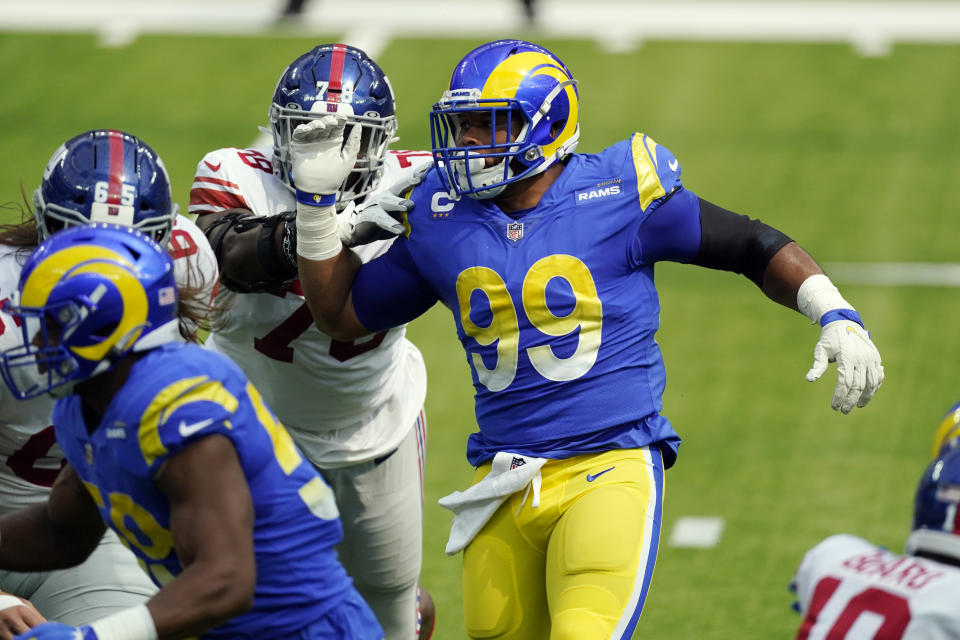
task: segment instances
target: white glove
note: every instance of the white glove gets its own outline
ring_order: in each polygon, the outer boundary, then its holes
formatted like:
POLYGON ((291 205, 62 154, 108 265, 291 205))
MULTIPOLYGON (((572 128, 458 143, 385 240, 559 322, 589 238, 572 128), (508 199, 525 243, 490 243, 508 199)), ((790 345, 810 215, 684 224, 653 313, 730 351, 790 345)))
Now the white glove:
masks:
POLYGON ((847 415, 854 406, 865 407, 884 380, 884 372, 880 355, 865 329, 859 324, 844 317, 857 313, 850 310, 839 312, 832 311, 823 316, 829 320, 823 325, 820 337, 814 349, 814 363, 806 375, 806 380, 812 382, 820 378, 826 370, 829 362, 836 362, 838 377, 830 407, 847 415))
POLYGON ((353 201, 340 213, 339 226, 341 240, 345 246, 351 247, 366 244, 378 240, 386 240, 403 233, 405 229, 404 215, 413 209, 414 203, 401 195, 407 193, 420 182, 431 165, 424 165, 408 177, 393 184, 385 191, 367 196, 363 203, 357 206, 353 201))
POLYGON ((403 215, 413 207, 412 201, 387 194, 390 198, 377 202, 365 202, 357 207, 353 201, 338 215, 339 233, 343 245, 350 247, 367 244, 379 240, 386 240, 399 235, 404 231, 403 215))
POLYGON ((342 183, 354 167, 360 144, 361 128, 353 125, 344 145, 343 141, 346 118, 343 114, 329 114, 297 126, 292 133, 290 144, 293 179, 296 185, 298 202, 313 206, 325 206, 334 203, 342 183))

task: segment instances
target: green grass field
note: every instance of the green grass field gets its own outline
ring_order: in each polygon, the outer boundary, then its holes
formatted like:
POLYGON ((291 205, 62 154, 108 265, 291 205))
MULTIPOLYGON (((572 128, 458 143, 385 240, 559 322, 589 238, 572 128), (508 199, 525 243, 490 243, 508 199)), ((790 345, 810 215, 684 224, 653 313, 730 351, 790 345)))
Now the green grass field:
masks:
MULTIPOLYGON (((658 266, 663 327, 658 336, 669 372, 664 410, 684 439, 678 462, 668 474, 661 553, 637 637, 664 639, 791 638, 799 622, 786 587, 804 551, 828 534, 847 530, 899 550, 909 529, 912 493, 924 465, 935 425, 960 393, 957 368, 960 334, 949 319, 960 316, 960 293, 944 287, 839 286, 865 319, 884 358, 887 380, 870 406, 845 417, 828 408, 835 374, 813 385, 803 381, 818 333, 802 316, 771 303, 743 277, 677 265, 658 266), (677 516, 720 516, 727 522, 721 543, 711 549, 676 549, 665 544, 677 516)), ((670 148, 680 160, 686 186, 720 205, 761 218, 791 235, 822 262, 956 262, 956 214, 960 193, 960 118, 960 48, 943 46, 897 46, 888 58, 857 58, 848 47, 829 45, 647 43, 632 54, 608 55, 584 41, 542 41, 563 59, 581 82, 582 151, 597 151, 639 129, 670 148)), ((324 38, 143 37, 124 49, 100 49, 92 36, 0 34, 0 73, 6 88, 0 103, 0 202, 20 202, 20 184, 32 191, 48 157, 63 140, 85 129, 110 126, 135 132, 158 150, 172 174, 176 198, 184 208, 196 164, 210 148, 249 145, 265 118, 276 78, 290 60, 324 38)), ((438 640, 461 639, 459 561, 442 553, 450 518, 435 500, 466 484, 471 473, 463 457, 466 436, 475 429, 469 373, 446 310, 437 308, 413 324, 409 333, 425 354, 430 376, 424 585, 432 591, 439 609, 438 640)), ((395 148, 423 148, 429 145, 426 111, 443 90, 451 67, 477 40, 397 40, 379 58, 398 94, 401 142, 395 148)))

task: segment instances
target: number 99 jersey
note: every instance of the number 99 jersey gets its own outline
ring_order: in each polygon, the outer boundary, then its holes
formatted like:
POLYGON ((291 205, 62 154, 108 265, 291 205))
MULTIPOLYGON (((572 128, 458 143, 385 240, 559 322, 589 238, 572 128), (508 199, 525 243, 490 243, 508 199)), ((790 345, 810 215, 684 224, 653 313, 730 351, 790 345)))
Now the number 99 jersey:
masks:
POLYGON ((183 571, 175 550, 168 499, 154 487, 154 479, 165 461, 197 440, 214 434, 228 438, 235 448, 254 506, 253 538, 257 578, 253 607, 203 637, 296 637, 296 631, 317 620, 343 600, 352 586, 333 549, 343 535, 332 493, 236 365, 224 357, 193 344, 170 344, 151 350, 133 365, 126 383, 111 402, 100 424, 88 433, 79 395, 70 395, 57 402, 54 412, 55 433, 64 453, 93 498, 104 520, 133 552, 150 578, 162 587, 183 571))
MULTIPOLYGON (((474 466, 503 450, 540 457, 564 458, 583 453, 664 443, 665 466, 672 464, 679 438, 661 412, 665 375, 660 349, 653 338, 659 323, 659 305, 652 262, 645 258, 639 242, 643 225, 666 200, 678 210, 667 219, 700 221, 697 199, 680 186, 678 162, 668 150, 640 133, 597 154, 574 154, 536 206, 511 218, 490 200, 452 199, 433 170, 411 196, 416 205, 408 217, 410 232, 381 258, 362 266, 353 285, 354 306, 361 323, 373 330, 417 316, 439 297, 451 311, 473 376, 479 433, 470 436, 468 458, 474 466)), ((687 228, 666 228, 660 235, 682 235, 687 228)))

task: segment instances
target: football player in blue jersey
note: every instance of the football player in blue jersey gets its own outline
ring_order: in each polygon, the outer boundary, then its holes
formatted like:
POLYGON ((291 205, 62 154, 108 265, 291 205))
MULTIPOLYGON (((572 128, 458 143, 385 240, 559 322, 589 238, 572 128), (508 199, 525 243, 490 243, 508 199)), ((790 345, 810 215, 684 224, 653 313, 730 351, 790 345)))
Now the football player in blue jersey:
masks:
POLYGON ((131 228, 100 223, 60 231, 41 244, 26 261, 9 311, 18 321, 25 341, 0 353, 0 372, 11 391, 21 399, 48 393, 58 397, 53 416, 56 437, 68 462, 59 475, 47 502, 0 518, 0 568, 21 571, 42 571, 79 564, 92 552, 108 525, 119 535, 160 590, 150 600, 77 628, 56 622, 44 623, 17 638, 43 640, 153 640, 159 638, 382 638, 382 630, 337 559, 334 546, 343 535, 332 493, 237 366, 224 356, 178 340, 178 295, 171 256, 149 237, 131 228))
POLYGON ((839 376, 831 406, 845 413, 868 402, 883 380, 882 361, 860 318, 810 256, 779 230, 711 203, 682 187, 678 158, 639 132, 597 154, 574 154, 579 137, 577 84, 564 63, 543 47, 519 40, 500 40, 475 48, 456 65, 448 89, 430 113, 435 167, 414 191, 405 233, 384 256, 363 265, 339 244, 332 195, 349 169, 358 143, 355 131, 343 139, 343 121, 332 115, 296 128, 291 146, 298 191, 298 244, 300 284, 319 328, 343 340, 412 320, 439 300, 449 308, 472 371, 479 431, 468 438, 467 458, 477 469, 473 486, 440 501, 456 513, 446 552, 463 550, 464 621, 470 638, 553 639, 631 638, 651 581, 660 532, 664 469, 673 465, 680 439, 661 411, 665 378, 663 360, 654 338, 660 315, 653 265, 663 260, 744 273, 772 300, 799 311, 822 327, 807 380, 818 379, 835 359, 839 376), (596 527, 602 521, 616 521, 616 527, 596 527))

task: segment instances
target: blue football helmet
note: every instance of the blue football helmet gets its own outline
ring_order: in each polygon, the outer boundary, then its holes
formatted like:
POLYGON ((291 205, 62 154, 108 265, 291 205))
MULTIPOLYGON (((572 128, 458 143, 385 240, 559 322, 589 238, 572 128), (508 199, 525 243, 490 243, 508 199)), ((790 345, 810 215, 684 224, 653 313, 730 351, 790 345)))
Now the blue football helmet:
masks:
POLYGON ((273 171, 289 188, 295 188, 289 145, 293 129, 309 120, 335 113, 346 115, 348 126, 360 126, 362 130, 361 144, 354 170, 345 179, 338 193, 338 208, 343 208, 350 201, 360 199, 375 189, 381 177, 388 146, 395 138, 397 127, 394 92, 387 77, 377 63, 360 49, 342 44, 329 44, 318 46, 294 60, 279 79, 269 113, 273 143, 273 171))
POLYGON ((166 251, 146 235, 128 226, 97 223, 82 227, 72 227, 53 235, 33 251, 21 272, 17 290, 5 310, 17 320, 22 332, 23 344, 0 353, 0 372, 15 396, 23 399, 49 392, 57 396, 68 394, 73 384, 110 370, 119 359, 133 351, 144 351, 169 342, 180 341, 177 315, 178 297, 172 260, 166 251))
POLYGON ((540 173, 575 150, 579 139, 577 84, 567 67, 547 49, 523 40, 501 40, 485 44, 468 53, 455 67, 448 89, 433 107, 430 116, 434 162, 445 185, 453 194, 485 199, 498 196, 508 184, 540 173), (507 145, 491 143, 483 145, 461 146, 459 121, 468 112, 483 118, 491 133, 504 128, 512 136, 519 126, 519 134, 507 145), (486 158, 500 159, 490 167, 486 167, 486 158))
POLYGON ((960 505, 960 449, 950 449, 927 466, 916 493, 912 532, 908 538, 905 551, 912 554, 920 551, 960 559, 960 518, 958 518, 958 505, 960 505))
POLYGON ((139 138, 125 132, 103 129, 88 131, 72 138, 58 148, 47 163, 40 186, 35 191, 33 200, 35 217, 41 240, 64 228, 96 222, 120 224, 133 227, 149 235, 165 247, 177 214, 177 208, 172 200, 170 183, 167 171, 157 153, 139 138))
POLYGON ((935 458, 960 445, 960 400, 950 408, 950 410, 943 417, 936 431, 931 451, 931 456, 935 458))

